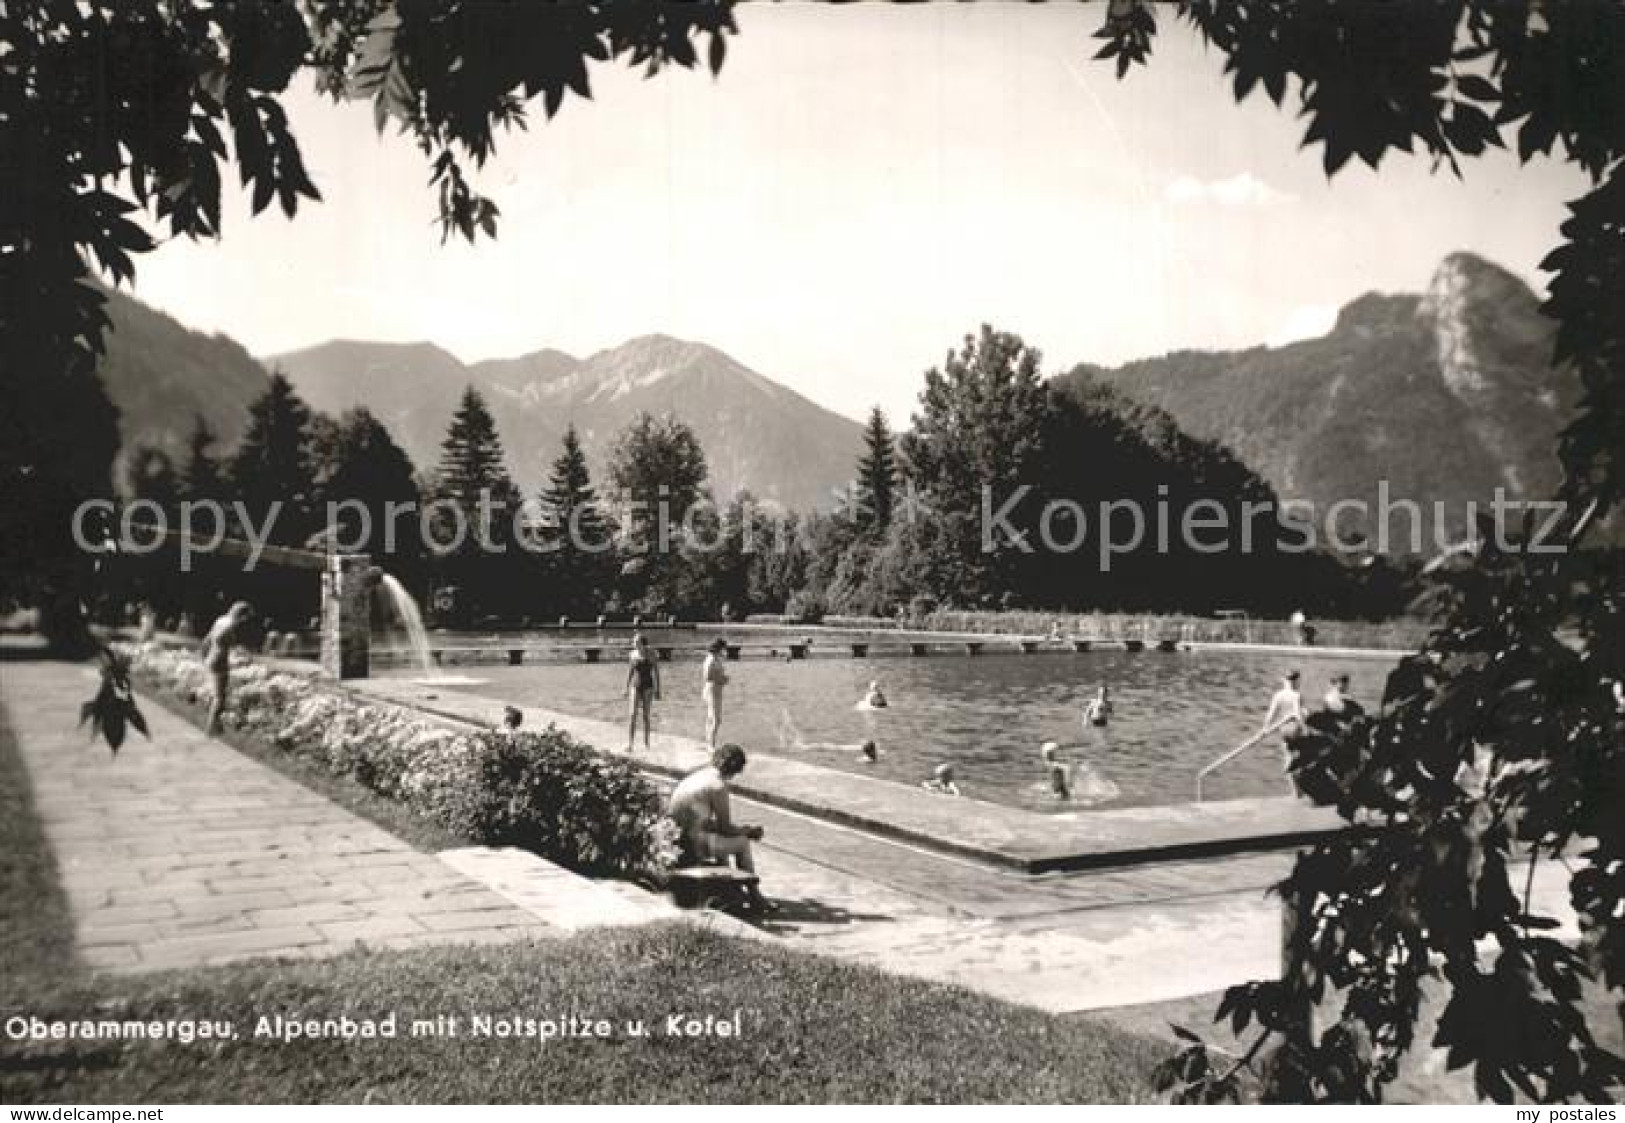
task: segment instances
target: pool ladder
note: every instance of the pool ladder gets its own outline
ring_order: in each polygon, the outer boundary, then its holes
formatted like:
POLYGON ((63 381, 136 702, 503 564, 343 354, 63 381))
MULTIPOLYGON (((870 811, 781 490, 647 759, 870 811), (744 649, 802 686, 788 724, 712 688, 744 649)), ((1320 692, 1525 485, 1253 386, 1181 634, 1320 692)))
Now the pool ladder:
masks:
POLYGON ((1295 721, 1300 720, 1299 715, 1289 715, 1272 725, 1264 729, 1233 749, 1227 752, 1206 766, 1197 773, 1195 784, 1195 802, 1203 802, 1203 781, 1220 767, 1228 763, 1272 733, 1295 721))

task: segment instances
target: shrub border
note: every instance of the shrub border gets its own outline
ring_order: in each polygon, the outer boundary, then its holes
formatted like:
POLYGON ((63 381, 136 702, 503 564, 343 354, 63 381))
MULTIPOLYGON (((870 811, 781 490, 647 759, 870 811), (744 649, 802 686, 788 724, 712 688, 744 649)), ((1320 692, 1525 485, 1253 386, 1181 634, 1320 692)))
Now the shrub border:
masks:
MULTIPOLYGON (((641 858, 615 858, 613 852, 597 851, 605 860, 589 868, 575 865, 567 853, 557 853, 503 837, 481 837, 478 832, 463 831, 345 771, 332 768, 321 758, 282 746, 254 725, 237 725, 229 718, 216 738, 226 746, 333 801, 426 852, 471 845, 515 845, 559 866, 593 877, 609 876, 659 890, 675 854, 675 825, 657 815, 652 821, 643 819, 649 809, 618 807, 611 796, 609 811, 619 816, 623 833, 628 827, 627 815, 649 823, 641 858)), ((303 666, 290 667, 277 660, 254 661, 267 673, 299 680, 313 693, 323 694, 339 705, 394 711, 406 719, 445 730, 453 735, 486 742, 470 751, 483 751, 482 766, 511 767, 532 757, 511 755, 506 744, 491 745, 491 738, 501 736, 490 727, 377 699, 316 675, 303 666)), ((206 728, 208 707, 205 701, 188 697, 162 673, 140 664, 138 653, 131 666, 131 682, 143 696, 200 730, 206 728)), ((560 738, 566 751, 578 751, 599 765, 621 766, 625 763, 554 727, 528 736, 560 738)), ((538 819, 546 835, 556 822, 560 837, 582 839, 581 821, 601 821, 590 815, 588 820, 538 819)), ((573 774, 565 773, 567 790, 581 797, 573 774)), ((165 653, 191 659, 190 653, 165 647, 165 653)), ((509 800, 509 820, 520 805, 509 800)), ((544 760, 547 749, 561 747, 541 745, 544 760)))

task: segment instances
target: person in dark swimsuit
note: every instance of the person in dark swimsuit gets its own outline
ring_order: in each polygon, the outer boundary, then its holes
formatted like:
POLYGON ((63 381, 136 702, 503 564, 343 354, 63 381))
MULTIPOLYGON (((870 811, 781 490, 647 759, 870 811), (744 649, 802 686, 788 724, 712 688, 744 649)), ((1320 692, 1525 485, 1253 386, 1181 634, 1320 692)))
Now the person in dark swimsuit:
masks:
POLYGON ((628 753, 633 751, 640 712, 642 717, 644 746, 647 751, 650 747, 650 735, 652 720, 652 703, 660 697, 660 680, 658 664, 648 651, 646 639, 641 633, 633 638, 633 646, 629 661, 626 694, 630 701, 628 740, 628 753))

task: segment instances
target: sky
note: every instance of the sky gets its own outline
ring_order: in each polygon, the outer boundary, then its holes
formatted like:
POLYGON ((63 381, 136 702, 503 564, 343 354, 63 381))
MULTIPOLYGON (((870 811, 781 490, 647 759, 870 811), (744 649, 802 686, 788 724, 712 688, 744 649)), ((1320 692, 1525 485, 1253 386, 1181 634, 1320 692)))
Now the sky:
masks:
POLYGON ((1276 345, 1326 332, 1340 306, 1368 291, 1421 292, 1446 253, 1471 249, 1545 290, 1538 263, 1556 241, 1565 201, 1584 193, 1582 177, 1557 161, 1522 167, 1502 152, 1469 164, 1461 181, 1421 157, 1389 156, 1378 173, 1352 164, 1328 182, 1317 149, 1299 149, 1303 123, 1257 94, 1237 107, 1217 54, 1165 17, 1150 67, 1119 82, 1110 64, 1092 61, 1099 5, 870 6, 743 5, 721 75, 675 69, 652 79, 612 63, 593 69, 593 101, 570 99, 552 122, 535 105, 529 130, 508 135, 478 181, 503 210, 497 241, 441 243, 423 158, 405 137, 376 133, 369 105, 336 105, 303 88, 291 95, 290 120, 323 198, 289 222, 273 209, 251 220, 246 195, 228 193, 221 241, 169 241, 140 262, 135 294, 197 329, 229 333, 262 358, 335 338, 435 342, 468 362, 554 347, 582 356, 652 331, 706 342, 819 403, 854 418, 877 404, 906 424, 926 371, 983 322, 1017 333, 1043 352, 1046 374, 1086 361, 1111 364, 1183 348, 1276 345))

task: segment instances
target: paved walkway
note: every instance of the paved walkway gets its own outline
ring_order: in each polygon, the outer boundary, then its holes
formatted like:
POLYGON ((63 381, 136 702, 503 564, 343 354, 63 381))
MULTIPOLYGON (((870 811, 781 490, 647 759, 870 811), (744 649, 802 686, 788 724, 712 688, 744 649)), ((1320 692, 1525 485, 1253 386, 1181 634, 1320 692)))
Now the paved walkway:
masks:
POLYGON ((75 727, 78 708, 95 687, 91 672, 60 663, 8 662, 0 666, 0 701, 17 736, 45 833, 55 855, 72 911, 80 960, 95 969, 140 970, 209 964, 260 956, 326 956, 360 943, 391 948, 441 943, 496 942, 560 934, 559 930, 435 856, 417 851, 394 836, 203 734, 155 704, 143 704, 153 739, 133 736, 117 756, 75 727))

